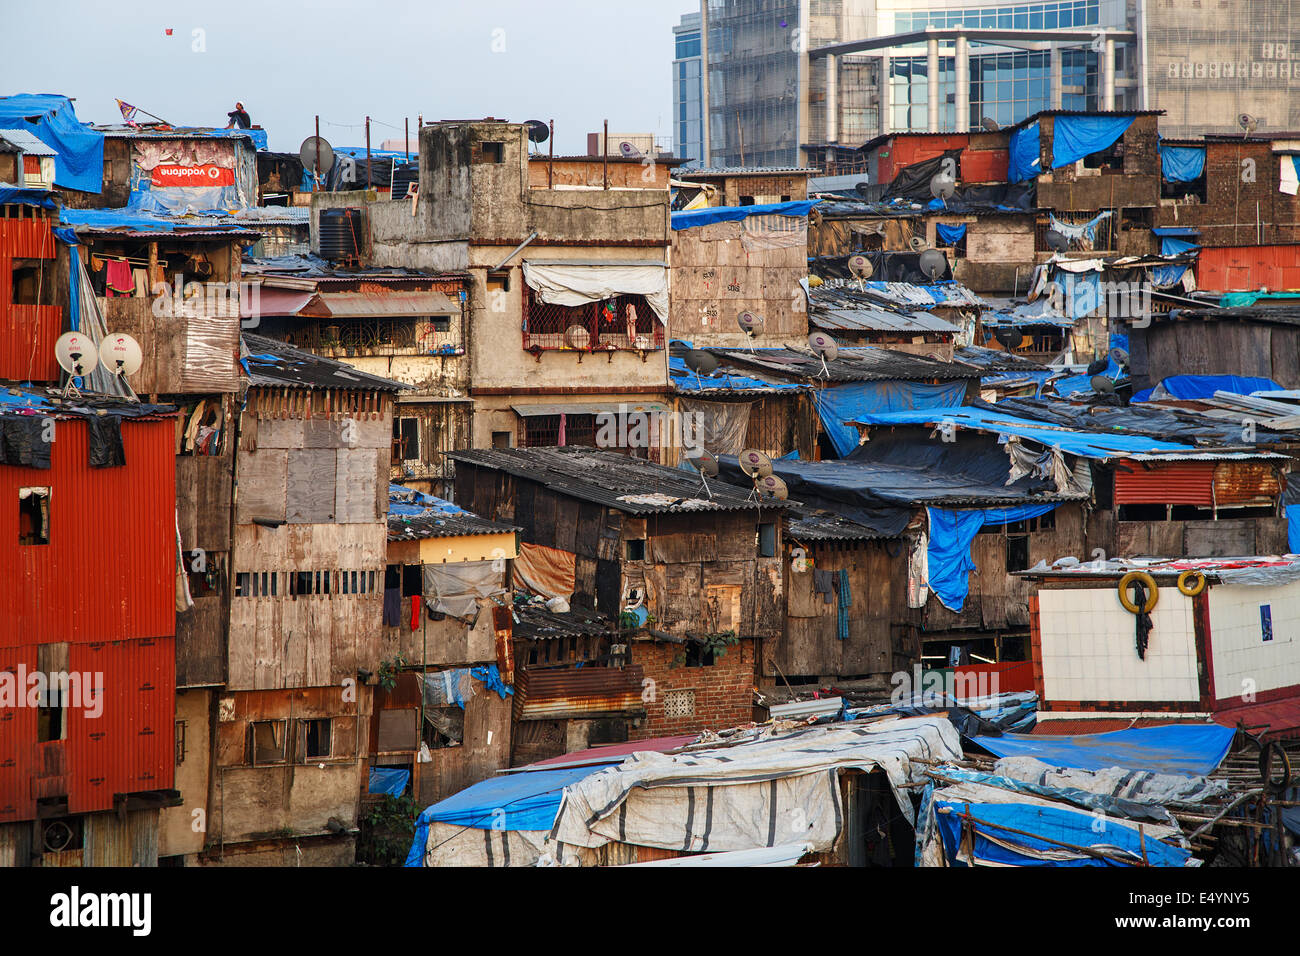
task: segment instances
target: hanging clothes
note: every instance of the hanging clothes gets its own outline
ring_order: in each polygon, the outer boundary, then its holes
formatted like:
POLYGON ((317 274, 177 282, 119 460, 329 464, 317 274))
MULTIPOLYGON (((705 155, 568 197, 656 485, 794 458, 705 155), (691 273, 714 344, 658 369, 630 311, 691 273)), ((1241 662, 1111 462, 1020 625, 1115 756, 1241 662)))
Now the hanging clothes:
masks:
POLYGON ((814 592, 823 595, 823 603, 828 605, 833 603, 832 597, 834 576, 834 572, 823 570, 814 569, 813 574, 814 592))
POLYGON ((384 592, 383 607, 383 626, 399 627, 401 623, 401 588, 386 588, 384 592))
POLYGON ((839 569, 836 581, 836 587, 838 600, 837 605, 837 637, 841 640, 847 640, 849 636, 849 610, 851 603, 851 598, 849 578, 847 569, 839 569))
POLYGON ((414 631, 418 630, 420 626, 421 595, 413 595, 411 598, 411 610, 410 629, 414 631))
POLYGON ((135 279, 129 264, 126 260, 111 259, 106 262, 106 286, 109 297, 122 296, 132 296, 135 292, 135 279))

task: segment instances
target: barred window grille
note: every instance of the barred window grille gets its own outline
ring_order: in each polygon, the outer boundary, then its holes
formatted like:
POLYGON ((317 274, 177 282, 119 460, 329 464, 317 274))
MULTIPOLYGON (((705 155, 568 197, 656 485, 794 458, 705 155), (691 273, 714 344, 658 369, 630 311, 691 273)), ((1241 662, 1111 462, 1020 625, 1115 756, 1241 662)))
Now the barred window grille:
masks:
POLYGON ((664 348, 663 329, 643 295, 621 295, 594 303, 573 307, 542 302, 529 287, 524 294, 523 345, 524 349, 579 349, 590 352, 613 350, 655 350, 664 348), (575 329, 574 336, 565 338, 570 328, 575 329))

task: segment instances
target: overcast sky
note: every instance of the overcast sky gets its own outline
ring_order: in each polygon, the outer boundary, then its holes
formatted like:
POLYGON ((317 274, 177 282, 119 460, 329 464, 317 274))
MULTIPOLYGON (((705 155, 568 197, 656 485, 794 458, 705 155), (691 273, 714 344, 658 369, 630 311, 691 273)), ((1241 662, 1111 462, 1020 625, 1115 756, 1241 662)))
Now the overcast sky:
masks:
POLYGON ((96 122, 119 122, 118 98, 179 125, 224 126, 235 101, 242 101, 255 123, 267 129, 272 150, 296 152, 320 114, 322 136, 336 146, 364 145, 364 116, 372 117, 372 145, 402 136, 403 120, 480 118, 556 120, 556 152, 585 152, 585 136, 609 119, 611 133, 652 132, 670 138, 672 29, 683 13, 698 8, 697 0, 318 0, 310 3, 234 0, 213 4, 120 0, 115 4, 44 0, 6 6, 4 29, 11 41, 0 59, 0 93, 61 93, 75 98, 78 118, 96 122))

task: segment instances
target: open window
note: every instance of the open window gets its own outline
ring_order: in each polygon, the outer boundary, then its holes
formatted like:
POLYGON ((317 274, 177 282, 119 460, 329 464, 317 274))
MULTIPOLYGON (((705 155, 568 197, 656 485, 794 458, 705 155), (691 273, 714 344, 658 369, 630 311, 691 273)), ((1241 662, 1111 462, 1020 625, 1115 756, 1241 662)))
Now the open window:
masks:
POLYGON ((47 487, 25 487, 19 489, 19 542, 20 546, 45 545, 50 544, 50 509, 51 489, 47 487))
POLYGON ((39 304, 44 276, 38 260, 29 260, 15 259, 12 263, 12 305, 32 305, 39 304))
POLYGON ((392 457, 394 461, 420 460, 419 426, 419 419, 412 417, 394 417, 393 422, 393 434, 392 457))
POLYGON ((267 720, 265 721, 254 721, 249 724, 248 749, 249 763, 254 766, 262 766, 287 763, 286 730, 287 720, 267 720))
POLYGON ((332 721, 328 718, 316 718, 297 720, 298 729, 297 752, 299 762, 310 762, 329 759, 333 755, 332 738, 332 721))
POLYGON ((485 142, 478 143, 473 155, 473 162, 477 164, 499 164, 504 162, 504 142, 485 142))

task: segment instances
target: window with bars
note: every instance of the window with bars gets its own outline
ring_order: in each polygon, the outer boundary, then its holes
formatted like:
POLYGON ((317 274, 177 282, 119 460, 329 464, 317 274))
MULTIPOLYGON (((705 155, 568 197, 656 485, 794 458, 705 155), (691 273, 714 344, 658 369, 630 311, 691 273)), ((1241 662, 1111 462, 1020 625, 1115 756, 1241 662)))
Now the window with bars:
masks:
POLYGON ((643 295, 621 295, 598 302, 575 307, 563 306, 542 302, 529 287, 524 293, 523 347, 528 350, 552 350, 567 349, 594 352, 612 350, 655 350, 664 348, 663 330, 643 295))

